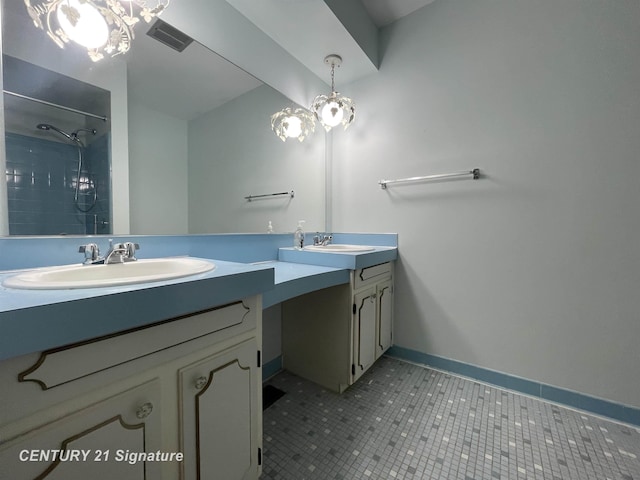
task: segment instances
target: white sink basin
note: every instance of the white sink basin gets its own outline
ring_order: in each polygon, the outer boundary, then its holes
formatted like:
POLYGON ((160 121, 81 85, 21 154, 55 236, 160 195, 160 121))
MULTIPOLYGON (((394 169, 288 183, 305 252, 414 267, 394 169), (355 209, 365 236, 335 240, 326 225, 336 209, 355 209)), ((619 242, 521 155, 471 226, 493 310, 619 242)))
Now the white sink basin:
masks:
POLYGON ((35 269, 14 275, 4 280, 3 285, 6 287, 22 289, 75 289, 103 287, 160 281, 188 276, 206 272, 215 268, 215 263, 204 260, 184 257, 171 258, 145 259, 120 264, 98 265, 68 265, 35 269))
POLYGON ((304 247, 304 250, 321 252, 332 253, 338 253, 342 252, 347 253, 362 252, 373 251, 374 247, 358 245, 342 244, 329 244, 324 246, 320 245, 316 245, 304 247))

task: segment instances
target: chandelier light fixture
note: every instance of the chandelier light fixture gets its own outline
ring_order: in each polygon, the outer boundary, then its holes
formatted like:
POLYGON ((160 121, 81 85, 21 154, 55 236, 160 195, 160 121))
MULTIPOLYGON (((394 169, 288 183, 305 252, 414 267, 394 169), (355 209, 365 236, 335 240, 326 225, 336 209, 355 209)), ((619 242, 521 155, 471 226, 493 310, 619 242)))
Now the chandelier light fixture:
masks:
POLYGON ((324 62, 331 67, 331 93, 328 95, 320 95, 316 96, 312 103, 311 109, 315 116, 324 127, 327 132, 337 125, 342 124, 345 130, 353 122, 355 115, 355 105, 353 100, 336 92, 334 79, 335 71, 335 67, 339 67, 342 63, 342 59, 339 55, 333 54, 325 57, 324 62))
POLYGON ((287 107, 271 116, 271 125, 274 132, 283 142, 290 138, 297 138, 301 143, 310 132, 315 132, 315 119, 313 114, 309 111, 303 108, 294 108, 287 107))
POLYGON ((113 56, 126 53, 131 47, 131 43, 134 38, 134 27, 142 19, 148 23, 165 9, 170 0, 24 0, 29 15, 37 27, 47 32, 48 36, 61 48, 71 41, 85 47, 91 60, 96 61, 101 60, 106 55, 113 56))
POLYGON ((353 100, 338 93, 335 89, 335 68, 341 65, 342 59, 339 55, 333 54, 325 57, 324 62, 331 67, 331 94, 316 96, 311 105, 311 111, 303 108, 295 108, 287 107, 271 116, 271 126, 273 131, 283 142, 290 138, 297 138, 301 143, 310 133, 315 131, 315 121, 318 120, 328 133, 334 127, 340 124, 346 129, 353 122, 355 115, 355 105, 353 100))

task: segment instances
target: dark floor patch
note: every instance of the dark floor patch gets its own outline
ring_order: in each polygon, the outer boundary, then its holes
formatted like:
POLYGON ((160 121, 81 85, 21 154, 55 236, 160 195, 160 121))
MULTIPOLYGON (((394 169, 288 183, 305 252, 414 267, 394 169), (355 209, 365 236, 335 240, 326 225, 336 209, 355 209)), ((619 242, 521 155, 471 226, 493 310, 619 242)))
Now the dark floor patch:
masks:
POLYGON ((277 388, 272 385, 267 385, 263 387, 263 410, 265 410, 287 393, 277 388))

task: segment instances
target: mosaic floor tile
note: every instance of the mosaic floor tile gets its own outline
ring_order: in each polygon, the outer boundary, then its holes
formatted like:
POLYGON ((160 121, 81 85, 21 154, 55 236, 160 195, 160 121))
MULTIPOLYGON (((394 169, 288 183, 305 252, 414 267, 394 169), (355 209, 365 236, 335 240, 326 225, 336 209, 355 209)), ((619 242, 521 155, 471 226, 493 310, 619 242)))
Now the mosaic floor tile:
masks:
POLYGON ((383 356, 357 383, 340 395, 286 372, 278 374, 268 382, 287 393, 264 411, 264 455, 262 480, 445 479, 467 480, 512 479, 640 480, 640 429, 586 414, 470 380, 383 356))

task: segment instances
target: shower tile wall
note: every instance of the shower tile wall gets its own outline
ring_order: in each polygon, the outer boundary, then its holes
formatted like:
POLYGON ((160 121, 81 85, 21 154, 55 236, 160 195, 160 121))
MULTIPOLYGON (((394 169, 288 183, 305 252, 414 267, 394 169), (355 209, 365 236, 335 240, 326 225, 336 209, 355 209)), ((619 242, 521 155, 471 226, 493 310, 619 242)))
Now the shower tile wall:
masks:
MULTIPOLYGON (((108 136, 104 135, 91 144, 85 152, 83 172, 98 186, 98 201, 95 207, 85 214, 77 209, 74 201, 75 181, 77 175, 78 153, 76 146, 10 133, 6 133, 6 172, 9 213, 9 228, 12 235, 92 234, 97 224, 97 233, 109 233, 110 205, 109 193, 110 189, 108 152, 109 146, 108 136)), ((90 205, 93 195, 91 187, 86 184, 81 183, 80 205, 90 205), (87 187, 83 196, 83 184, 87 187)))

